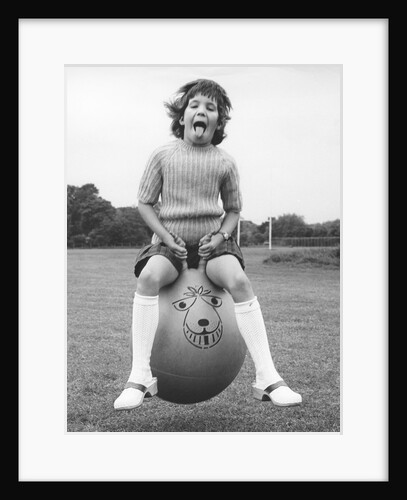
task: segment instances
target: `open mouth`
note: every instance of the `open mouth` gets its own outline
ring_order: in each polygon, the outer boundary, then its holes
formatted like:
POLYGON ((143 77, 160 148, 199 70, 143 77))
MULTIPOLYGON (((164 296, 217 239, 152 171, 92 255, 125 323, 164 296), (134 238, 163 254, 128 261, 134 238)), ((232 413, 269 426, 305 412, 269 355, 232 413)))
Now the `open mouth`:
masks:
POLYGON ((205 123, 201 121, 198 121, 193 124, 193 125, 195 133, 199 139, 204 133, 206 129, 206 125, 205 123))

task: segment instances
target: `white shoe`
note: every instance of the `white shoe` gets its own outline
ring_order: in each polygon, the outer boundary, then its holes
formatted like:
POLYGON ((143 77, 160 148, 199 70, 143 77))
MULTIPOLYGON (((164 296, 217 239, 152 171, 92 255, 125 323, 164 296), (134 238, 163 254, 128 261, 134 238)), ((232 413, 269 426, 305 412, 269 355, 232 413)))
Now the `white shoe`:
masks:
POLYGON ((301 395, 291 390, 283 380, 270 385, 264 389, 259 389, 253 385, 253 397, 262 401, 271 401, 274 405, 287 407, 288 406, 296 406, 302 404, 302 399, 301 395))
POLYGON ((115 410, 128 410, 136 408, 142 404, 145 397, 152 397, 157 394, 157 378, 153 378, 148 386, 132 382, 127 382, 124 389, 119 397, 115 400, 114 405, 115 410))

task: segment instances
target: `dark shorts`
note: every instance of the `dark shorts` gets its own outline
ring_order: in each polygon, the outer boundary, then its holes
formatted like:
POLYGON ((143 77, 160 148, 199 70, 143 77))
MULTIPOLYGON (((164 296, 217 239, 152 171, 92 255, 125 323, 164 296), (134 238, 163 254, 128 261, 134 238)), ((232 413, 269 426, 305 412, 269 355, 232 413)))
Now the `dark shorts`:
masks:
MULTIPOLYGON (((174 253, 163 243, 157 243, 145 246, 142 248, 136 258, 134 270, 135 277, 138 277, 146 264, 149 258, 155 255, 161 255, 169 259, 180 274, 182 267, 182 261, 176 257, 174 253)), ((224 241, 217 247, 208 260, 227 254, 234 255, 238 260, 243 270, 245 267, 244 259, 240 248, 232 236, 228 241, 224 241)), ((188 268, 197 268, 199 263, 200 258, 198 254, 198 245, 187 246, 188 255, 187 260, 188 268)))

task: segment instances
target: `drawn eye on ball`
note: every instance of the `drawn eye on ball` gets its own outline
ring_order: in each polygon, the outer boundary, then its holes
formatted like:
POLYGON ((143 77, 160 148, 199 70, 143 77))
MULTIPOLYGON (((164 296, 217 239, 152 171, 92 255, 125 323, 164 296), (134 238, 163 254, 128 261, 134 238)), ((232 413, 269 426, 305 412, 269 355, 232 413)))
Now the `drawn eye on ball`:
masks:
POLYGON ((222 305, 222 300, 220 297, 210 294, 212 290, 204 290, 202 286, 197 288, 189 286, 188 289, 190 291, 183 293, 186 297, 178 300, 172 303, 176 310, 181 311, 186 311, 192 307, 198 298, 201 298, 204 302, 212 307, 217 308, 222 305))
POLYGON ((182 311, 186 311, 191 308, 198 298, 196 297, 192 298, 187 298, 179 300, 173 303, 173 305, 175 309, 182 312, 182 311))
POLYGON ((219 297, 213 296, 204 296, 202 297, 201 297, 203 301, 210 305, 210 306, 218 308, 219 307, 222 305, 222 301, 219 297))

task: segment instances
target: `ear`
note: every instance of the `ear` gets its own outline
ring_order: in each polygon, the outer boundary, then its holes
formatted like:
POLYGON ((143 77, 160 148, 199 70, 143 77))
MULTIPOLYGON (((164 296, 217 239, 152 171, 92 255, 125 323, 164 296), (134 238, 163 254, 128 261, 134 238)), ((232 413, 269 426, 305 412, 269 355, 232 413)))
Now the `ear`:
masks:
POLYGON ((184 117, 181 117, 179 120, 180 125, 183 126, 184 126, 185 121, 184 123, 184 117))

